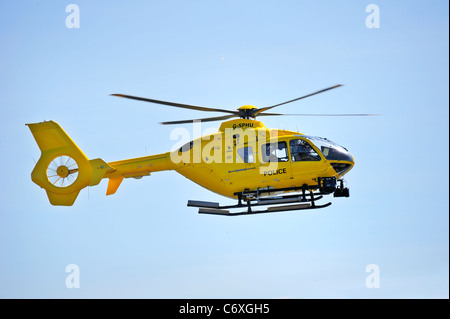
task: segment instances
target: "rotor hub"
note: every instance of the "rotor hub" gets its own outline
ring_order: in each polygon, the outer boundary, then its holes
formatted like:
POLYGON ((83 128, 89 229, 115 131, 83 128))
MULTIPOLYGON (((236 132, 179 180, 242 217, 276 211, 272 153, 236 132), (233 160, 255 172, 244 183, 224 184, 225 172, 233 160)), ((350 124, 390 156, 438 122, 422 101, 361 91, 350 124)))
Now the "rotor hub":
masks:
POLYGON ((66 165, 62 165, 58 167, 56 171, 59 177, 64 178, 65 178, 69 175, 69 171, 68 167, 64 166, 66 165))
POLYGON ((238 108, 239 116, 240 117, 244 119, 248 119, 251 117, 255 117, 254 114, 255 110, 258 108, 252 105, 245 105, 238 108))

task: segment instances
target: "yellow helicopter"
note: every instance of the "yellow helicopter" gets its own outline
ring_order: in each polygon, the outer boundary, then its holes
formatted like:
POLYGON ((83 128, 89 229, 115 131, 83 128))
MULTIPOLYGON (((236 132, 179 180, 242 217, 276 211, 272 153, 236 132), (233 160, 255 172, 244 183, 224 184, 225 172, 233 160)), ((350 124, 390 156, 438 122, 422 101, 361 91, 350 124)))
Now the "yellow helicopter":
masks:
MULTIPOLYGON (((271 109, 342 86, 337 85, 285 102, 262 108, 246 105, 234 110, 220 109, 176 103, 120 94, 111 94, 114 96, 199 111, 228 113, 227 115, 193 120, 185 120, 160 123, 165 125, 228 120, 221 124, 218 132, 195 139, 172 151, 155 155, 110 162, 99 159, 89 159, 58 124, 54 121, 26 124, 31 131, 41 151, 41 155, 31 174, 32 181, 46 190, 51 205, 72 206, 82 188, 99 184, 103 178, 109 178, 106 195, 115 194, 124 178, 141 178, 157 171, 173 170, 205 188, 223 196, 237 200, 237 204, 224 206, 214 202, 188 200, 188 206, 199 208, 199 213, 231 216, 251 214, 322 208, 331 205, 331 201, 321 205, 315 203, 326 195, 332 194, 336 197, 349 197, 349 190, 344 184, 343 176, 351 170, 355 163, 352 155, 343 147, 327 139, 305 135, 297 132, 267 128, 255 117, 289 115, 266 112, 271 109), (253 208, 263 206, 262 210, 253 208)), ((292 115, 325 116, 368 116, 373 114, 288 114, 292 115)))

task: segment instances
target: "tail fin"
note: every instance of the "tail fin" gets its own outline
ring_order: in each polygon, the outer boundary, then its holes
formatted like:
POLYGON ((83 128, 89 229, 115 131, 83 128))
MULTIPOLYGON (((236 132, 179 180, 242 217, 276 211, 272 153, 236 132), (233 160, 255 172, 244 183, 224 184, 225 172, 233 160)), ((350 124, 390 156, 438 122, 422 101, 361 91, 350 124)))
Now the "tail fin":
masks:
POLYGON ((72 206, 81 189, 87 186, 97 185, 101 180, 106 172, 111 168, 106 162, 101 159, 97 159, 89 160, 61 127, 55 122, 49 121, 39 123, 27 124, 33 135, 41 151, 41 155, 31 174, 32 181, 46 190, 50 203, 53 205, 72 206))

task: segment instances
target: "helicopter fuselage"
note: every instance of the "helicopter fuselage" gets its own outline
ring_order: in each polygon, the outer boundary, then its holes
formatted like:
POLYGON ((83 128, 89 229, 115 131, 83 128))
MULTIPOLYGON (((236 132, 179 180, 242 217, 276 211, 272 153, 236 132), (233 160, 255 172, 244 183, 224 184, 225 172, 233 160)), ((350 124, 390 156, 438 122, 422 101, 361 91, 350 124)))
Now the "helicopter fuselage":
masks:
POLYGON ((223 122, 218 132, 198 138, 171 152, 129 160, 107 163, 114 169, 106 173, 104 178, 110 178, 107 195, 116 192, 113 188, 115 180, 120 182, 124 177, 132 177, 137 178, 158 171, 173 170, 205 188, 218 194, 231 198, 236 198, 236 193, 248 190, 289 188, 305 185, 317 185, 318 178, 333 177, 339 179, 353 167, 354 159, 346 150, 325 139, 320 141, 328 147, 316 145, 316 139, 297 132, 266 128, 262 122, 248 119, 239 119, 223 122), (338 156, 329 156, 334 151, 338 156))

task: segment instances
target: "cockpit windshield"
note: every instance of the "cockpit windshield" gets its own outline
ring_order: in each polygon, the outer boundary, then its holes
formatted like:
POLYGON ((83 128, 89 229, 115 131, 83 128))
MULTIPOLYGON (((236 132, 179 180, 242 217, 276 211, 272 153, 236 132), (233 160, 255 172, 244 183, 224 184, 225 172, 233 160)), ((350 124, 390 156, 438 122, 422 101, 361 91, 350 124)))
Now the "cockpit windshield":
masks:
POLYGON ((324 138, 307 136, 303 136, 313 143, 320 150, 327 160, 334 160, 353 161, 352 155, 348 151, 348 150, 341 146, 329 140, 324 138))

